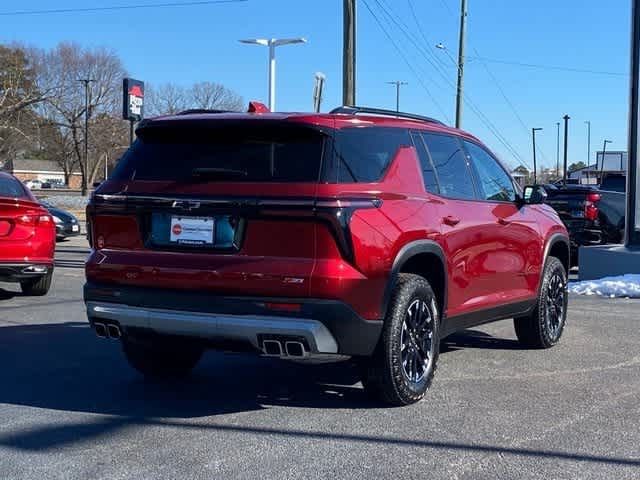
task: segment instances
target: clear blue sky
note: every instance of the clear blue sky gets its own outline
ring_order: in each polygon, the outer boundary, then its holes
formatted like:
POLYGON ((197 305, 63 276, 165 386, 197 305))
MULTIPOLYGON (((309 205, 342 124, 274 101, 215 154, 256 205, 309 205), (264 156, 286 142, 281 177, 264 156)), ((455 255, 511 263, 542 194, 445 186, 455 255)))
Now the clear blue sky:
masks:
MULTIPOLYGON (((278 48, 277 106, 279 110, 310 110, 314 72, 321 71, 328 75, 323 111, 341 104, 342 0, 250 0, 245 3, 89 13, 75 13, 0 17, 0 42, 16 41, 47 49, 62 41, 75 41, 88 46, 109 46, 119 54, 131 75, 151 83, 173 82, 184 84, 206 80, 220 82, 248 99, 267 100, 267 48, 239 44, 239 38, 305 36, 309 44, 278 48)), ((469 0, 467 55, 501 60, 627 74, 629 59, 630 0, 536 0, 469 0)), ((359 104, 395 108, 395 89, 384 82, 399 79, 410 83, 402 89, 401 109, 443 118, 453 119, 456 68, 444 51, 429 48, 441 41, 456 56, 459 0, 411 0, 422 28, 420 32, 406 0, 366 0, 421 78, 408 67, 367 9, 364 0, 358 0, 358 37, 357 100, 359 104), (397 22, 405 25, 432 62, 440 65, 441 75, 426 58, 382 12, 379 2, 391 9, 397 22), (420 81, 429 89, 444 114, 425 91, 420 81)), ((544 127, 538 135, 542 163, 555 166, 556 148, 556 124, 566 112, 570 115, 569 161, 585 161, 587 148, 585 119, 592 122, 592 161, 604 138, 614 141, 609 149, 626 149, 628 78, 624 76, 592 74, 491 63, 486 64, 527 127, 544 127)), ((464 85, 470 98, 529 165, 532 161, 530 135, 510 108, 481 60, 468 60, 464 85)), ((21 2, 3 2, 0 13, 16 9, 22 10, 157 3, 161 0, 77 0, 25 0, 21 2)), ((480 137, 509 164, 517 164, 516 159, 467 105, 462 127, 480 137)))

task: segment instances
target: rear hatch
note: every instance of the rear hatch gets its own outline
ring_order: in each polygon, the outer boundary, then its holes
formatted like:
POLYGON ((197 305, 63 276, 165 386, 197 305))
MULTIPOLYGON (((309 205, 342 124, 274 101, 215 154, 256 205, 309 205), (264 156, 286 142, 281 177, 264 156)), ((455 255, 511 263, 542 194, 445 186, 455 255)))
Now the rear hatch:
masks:
POLYGON ((312 126, 281 120, 208 120, 169 119, 152 121, 138 130, 138 139, 120 161, 110 180, 97 190, 88 209, 90 236, 95 251, 87 264, 88 281, 170 289, 209 290, 220 294, 246 296, 307 297, 316 256, 316 235, 319 228, 327 228, 315 221, 313 215, 327 133, 312 126))

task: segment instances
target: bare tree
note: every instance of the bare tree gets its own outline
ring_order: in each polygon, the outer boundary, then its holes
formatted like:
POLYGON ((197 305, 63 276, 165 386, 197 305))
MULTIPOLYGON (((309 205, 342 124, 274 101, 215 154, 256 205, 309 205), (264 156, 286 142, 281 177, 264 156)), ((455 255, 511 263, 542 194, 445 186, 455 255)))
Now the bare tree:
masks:
POLYGON ((171 83, 163 84, 157 87, 147 86, 145 105, 145 111, 148 116, 174 114, 187 109, 201 109, 220 110, 241 111, 243 107, 243 100, 240 95, 220 84, 212 82, 199 82, 187 88, 171 83))
POLYGON ((213 109, 236 111, 241 111, 243 107, 243 100, 241 96, 220 84, 211 82, 200 82, 193 85, 190 91, 190 103, 192 108, 213 109))
POLYGON ((145 98, 145 115, 150 116, 167 115, 174 114, 186 109, 188 104, 188 96, 185 88, 173 83, 166 83, 156 87, 149 85, 146 87, 145 98))
MULTIPOLYGON (((54 125, 60 129, 62 137, 67 138, 70 144, 70 155, 64 155, 57 159, 65 173, 66 180, 74 170, 79 169, 83 180, 83 185, 88 185, 92 171, 101 160, 90 154, 85 166, 84 157, 84 144, 87 140, 84 135, 85 95, 84 86, 78 79, 87 78, 92 80, 89 84, 89 104, 88 113, 91 125, 93 117, 106 115, 117 118, 121 100, 121 81, 126 73, 118 56, 112 51, 104 48, 86 49, 72 43, 62 43, 49 52, 39 51, 39 63, 41 67, 38 73, 40 81, 51 93, 37 110, 47 124, 54 125)), ((91 132, 89 142, 91 146, 91 132)), ((95 153, 93 148, 90 153, 95 153)))
POLYGON ((14 155, 16 151, 26 148, 29 136, 33 133, 35 117, 33 113, 33 107, 37 104, 44 101, 49 92, 38 85, 37 70, 35 65, 27 50, 18 45, 4 46, 0 45, 0 156, 9 157, 14 155))

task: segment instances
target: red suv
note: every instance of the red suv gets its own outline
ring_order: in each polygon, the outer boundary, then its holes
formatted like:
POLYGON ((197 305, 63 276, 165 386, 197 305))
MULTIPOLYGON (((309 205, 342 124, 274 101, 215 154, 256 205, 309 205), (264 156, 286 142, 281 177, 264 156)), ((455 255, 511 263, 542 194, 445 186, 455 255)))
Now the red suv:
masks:
POLYGON ((532 186, 522 191, 494 155, 475 137, 425 117, 367 108, 341 107, 328 114, 264 113, 254 106, 253 113, 190 112, 142 121, 137 130, 138 139, 120 161, 111 178, 97 189, 87 210, 92 250, 86 266, 85 298, 89 320, 99 336, 121 339, 125 355, 132 366, 147 376, 181 376, 193 368, 206 348, 236 351, 246 349, 289 359, 354 356, 360 365, 364 387, 392 404, 408 404, 420 400, 433 379, 441 339, 456 331, 493 321, 514 317, 517 336, 525 346, 544 348, 554 345, 562 334, 567 311, 568 233, 554 211, 543 203, 544 190, 532 186))
POLYGON ((17 179, 8 173, 0 172, 0 282, 19 282, 25 295, 45 295, 50 288, 53 272, 56 231, 53 219, 47 210, 41 206, 28 189, 17 179))

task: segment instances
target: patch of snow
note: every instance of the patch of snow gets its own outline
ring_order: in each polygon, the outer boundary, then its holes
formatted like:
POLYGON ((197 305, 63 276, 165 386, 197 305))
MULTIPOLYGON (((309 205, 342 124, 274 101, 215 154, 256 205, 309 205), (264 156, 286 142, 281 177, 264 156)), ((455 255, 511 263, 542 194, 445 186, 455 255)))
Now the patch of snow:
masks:
POLYGON ((43 198, 43 200, 52 205, 59 208, 80 210, 85 208, 88 202, 89 197, 76 196, 70 195, 54 195, 43 198))
POLYGON ((569 291, 573 293, 584 295, 598 295, 613 298, 640 298, 640 274, 627 274, 622 276, 606 277, 598 280, 574 282, 569 284, 569 291))

